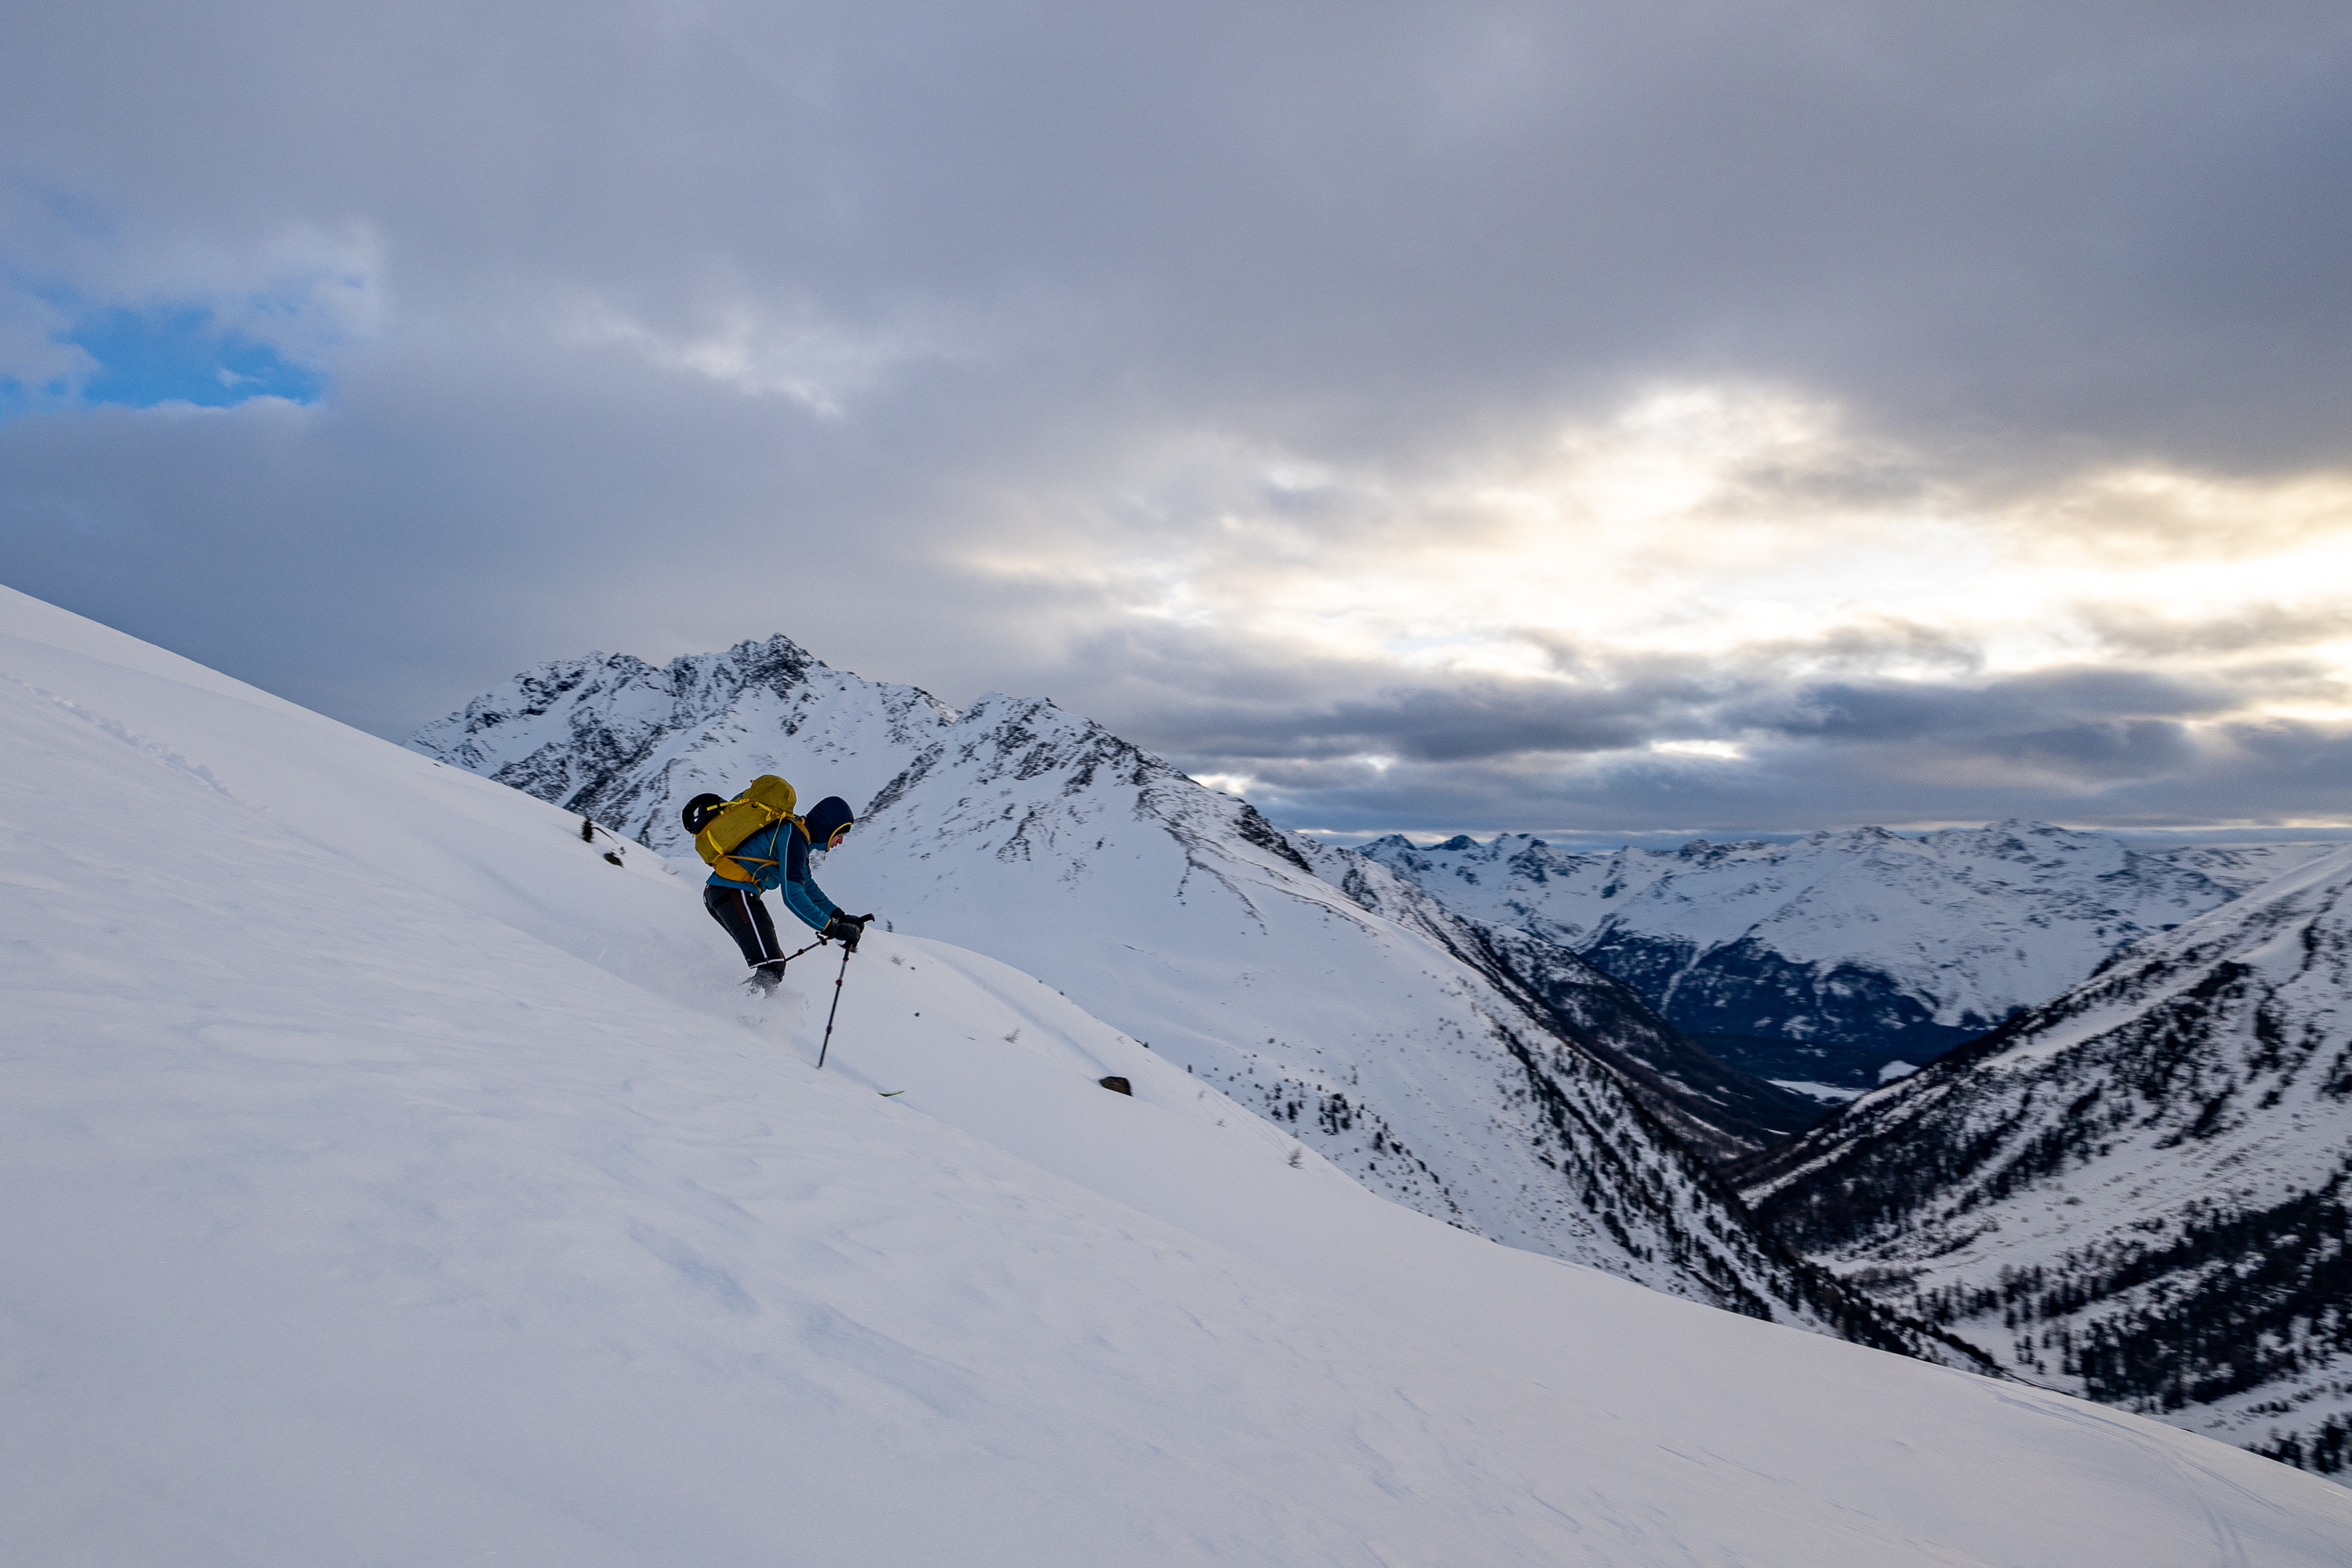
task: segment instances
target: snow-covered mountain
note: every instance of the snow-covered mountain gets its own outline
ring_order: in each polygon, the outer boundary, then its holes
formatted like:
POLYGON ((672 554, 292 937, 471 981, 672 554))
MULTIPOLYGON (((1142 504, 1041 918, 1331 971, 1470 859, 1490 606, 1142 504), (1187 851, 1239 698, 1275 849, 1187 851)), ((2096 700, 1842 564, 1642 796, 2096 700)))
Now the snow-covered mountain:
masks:
POLYGON ((782 636, 718 653, 680 658, 658 668, 628 655, 600 655, 548 664, 514 677, 410 739, 411 748, 587 816, 668 855, 691 853, 678 821, 678 805, 705 790, 730 795, 773 758, 792 757, 803 779, 857 804, 869 800, 913 758, 950 731, 956 716, 919 688, 870 681, 829 668, 782 636))
POLYGON ((2304 1568, 2340 1563, 2352 1492, 2158 1424, 1706 1308, 1468 1235, 1373 1197, 1292 1139, 1027 976, 939 942, 874 932, 849 972, 830 1064, 811 1070, 831 973, 808 971, 764 1007, 733 997, 734 957, 684 879, 540 802, 359 733, 122 636, 0 588, 0 1562, 109 1568, 353 1568, 385 1563, 1034 1568, 1744 1563, 1753 1568, 2194 1568, 2221 1559, 2304 1568))
POLYGON ((2140 851, 2104 835, 2014 821, 1910 837, 1874 827, 1814 834, 1794 844, 1692 842, 1674 850, 1572 851, 1522 834, 1419 847, 1393 835, 1360 851, 1474 919, 1523 928, 1567 946, 1640 990, 1666 1018, 1740 1068, 1831 1098, 1849 1098, 1992 1027, 2015 1009, 2055 996, 2131 941, 2176 926, 2331 848, 2313 844, 2140 851))
POLYGON ((803 791, 868 801, 860 828, 818 875, 847 906, 1021 967, 1296 1135, 1376 1192, 1477 1233, 1737 1310, 1876 1334, 1753 1226, 1685 1142, 1717 1158, 1755 1150, 1759 1113, 1789 1132, 1814 1119, 1804 1103, 1730 1074, 1658 1020, 1635 994, 1551 943, 1465 920, 1371 862, 1275 829, 1253 809, 1046 702, 990 696, 958 716, 919 692, 834 671, 782 637, 656 668, 623 655, 552 664, 513 679, 419 733, 415 749, 533 793, 668 852, 688 851, 677 809, 703 790, 730 794, 761 772, 782 773, 803 791))
POLYGON ((1818 1131, 1762 1158, 1744 1174, 1760 1212, 1786 1235, 1895 1303, 1948 1326, 2025 1376, 2333 1471, 2352 1468, 2352 849, 2343 849, 2123 953, 2098 975, 1909 1079, 1862 1099, 1818 1131))

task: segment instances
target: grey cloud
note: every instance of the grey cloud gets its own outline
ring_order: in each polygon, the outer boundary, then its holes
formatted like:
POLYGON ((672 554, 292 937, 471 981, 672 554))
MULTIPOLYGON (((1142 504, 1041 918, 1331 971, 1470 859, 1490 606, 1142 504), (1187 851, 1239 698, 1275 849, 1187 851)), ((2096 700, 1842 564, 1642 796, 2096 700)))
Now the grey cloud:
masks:
POLYGON ((2078 777, 2144 778, 2149 774, 2179 768, 2193 759, 2196 748, 2189 727, 2174 721, 2141 720, 2123 721, 2085 722, 2021 735, 2002 749, 2002 754, 2016 760, 2049 763, 2078 777))
POLYGON ((2130 605, 2104 604, 2085 606, 2077 614, 2106 647, 2126 654, 2161 657, 2197 654, 2243 654, 2297 648, 2340 639, 2352 631, 2352 603, 2339 600, 2314 605, 2262 604, 2237 607, 2223 615, 2169 618, 2130 605))
MULTIPOLYGON (((1899 799, 1913 752, 2002 762, 2105 789, 2132 769, 2240 779, 2166 728, 2229 712, 2251 684, 2105 673, 1985 683, 1966 639, 1929 627, 1853 628, 1702 667, 1558 645, 1576 684, 1407 680, 1395 667, 1100 630, 1118 614, 1085 585, 971 570, 970 555, 1102 531, 1072 497, 1118 496, 1146 455, 1204 430, 1388 472, 1440 472, 1675 378, 1716 377, 1821 394, 1918 455, 1823 476, 1756 470, 1749 487, 1842 503, 1913 500, 1947 482, 2025 485, 2121 454, 2251 471, 2336 461, 2352 397, 2341 170, 2352 162, 2352 44, 2335 5, 315 5, 97 0, 21 9, 0 58, 0 174, 81 205, 69 245, 14 203, 0 260, 121 289, 163 289, 179 264, 213 278, 299 228, 364 237, 386 321, 336 352, 325 405, 196 418, 113 412, 0 424, 0 577, 384 733, 400 734, 521 666, 598 646, 666 656, 784 629, 836 664, 966 699, 989 687, 1048 693, 1189 761, 1280 780, 1289 817, 1528 825, 1544 814, 1803 823, 1899 799), (880 353, 827 413, 595 341, 570 313, 591 304, 678 342, 751 321, 880 353), (1756 733, 1753 764, 1629 761, 1562 783, 1578 756, 1756 733), (1901 687, 1874 679, 1892 659, 1946 677, 1901 687)), ((2231 749, 2245 782, 2326 777, 2336 752, 2252 731, 2231 749)), ((1927 792, 1964 817, 2042 810, 2023 784, 1927 792)), ((1255 498, 1302 528, 1339 532, 1330 498, 1301 489, 1255 498)))
POLYGON ((1918 681, 1822 683, 1803 687, 1780 699, 1733 710, 1726 718, 1736 726, 1846 743, 1912 740, 1933 735, 1992 737, 2084 714, 2097 719, 2208 716, 2229 712, 2245 701, 2246 693, 2217 679, 2186 678, 2131 669, 2080 668, 2043 671, 1972 685, 1918 681))
POLYGON ((1248 774, 1259 805, 1285 825, 1336 831, 1632 830, 1768 832, 1799 824, 1947 822, 2036 815, 2116 825, 2342 816, 2352 790, 2345 727, 2251 721, 2231 717, 2267 694, 2263 687, 2090 668, 1996 680, 1809 684, 1756 665, 1741 687, 1688 679, 1588 692, 1441 689, 1394 694, 1387 703, 1258 709, 1246 734, 1163 715, 1156 742, 1194 772, 1248 774), (1650 742, 1713 736, 1738 741, 1745 754, 1722 758, 1647 751, 1650 742))
POLYGON ((1714 713, 1730 697, 1755 689, 1753 680, 1695 658, 1590 658, 1578 681, 1442 677, 1404 681, 1394 665, 1366 658, 1313 658, 1287 645, 1204 629, 1163 626, 1101 632, 1086 640, 1061 683, 1066 705, 1118 716, 1118 726, 1139 742, 1201 763, 1205 769, 1269 777, 1268 769, 1332 763, 1352 767, 1364 756, 1445 763, 1534 754, 1569 754, 1621 749, 1671 736, 1724 732, 1714 713))
MULTIPOLYGON (((2188 678, 2131 669, 2073 668, 1993 679, 1973 679, 1974 650, 1956 640, 1864 630, 1851 636, 1749 646, 1720 659, 1662 658, 1588 663, 1580 681, 1462 679, 1318 700, 1296 669, 1286 689, 1241 695, 1217 677, 1225 651, 1197 646, 1188 667, 1163 643, 1160 685, 1175 687, 1188 669, 1218 701, 1129 708, 1137 735, 1190 757, 1216 758, 1213 771, 1268 774, 1269 764, 1375 754, 1425 763, 1502 762, 1530 755, 1560 759, 1688 740, 1826 743, 1842 748, 1923 744, 2063 768, 2156 767, 2177 752, 2183 721, 2222 717, 2304 678, 2304 672, 2271 669, 2263 679, 2188 678), (1806 680, 1826 657, 1869 662, 1906 656, 1922 646, 1954 668, 1943 679, 1806 680)), ((1326 678, 1359 685, 1366 672, 1340 668, 1326 678)))
MULTIPOLYGON (((1633 688, 1577 692, 1479 683, 1385 693, 1378 699, 1343 700, 1315 709, 1249 713, 1226 711, 1200 715, 1184 726, 1188 746, 1244 763, 1378 752, 1437 763, 1531 752, 1576 752, 1618 749, 1642 743, 1664 728, 1658 710, 1676 704, 1674 694, 1633 688)), ((1171 717, 1161 715, 1154 728, 1173 728, 1171 717)))
POLYGON ((1308 778, 1296 790, 1275 784, 1252 795, 1277 822, 1339 833, 1533 831, 1555 836, 1634 839, 1647 834, 1752 837, 1787 829, 1871 824, 1924 826, 2025 816, 2114 829, 2342 821, 2352 787, 2352 727, 2294 724, 2222 727, 2189 745, 2176 733, 2117 733, 2109 756, 2066 757, 2072 774, 2055 777, 2046 767, 1983 769, 1962 751, 1887 749, 1878 756, 1793 748, 1737 762, 1647 756, 1616 766, 1531 773, 1524 769, 1401 766, 1377 775, 1331 773, 1308 778))
POLYGON ((739 297, 865 320, 922 299, 996 319, 1094 385, 1132 365, 1185 406, 1379 443, 1662 373, 1735 371, 1822 385, 1899 415, 2127 440, 2168 439, 2332 445, 2343 412, 2340 204, 2321 199, 2346 149, 2347 42, 2333 7, 1973 6, 1700 5, 1665 14, 1611 5, 1046 7, 415 6, 370 19, 252 0, 212 8, 200 29, 166 6, 95 4, 47 12, 5 79, 17 158, 100 195, 213 226, 360 214, 383 228, 404 297, 443 310, 491 278, 583 282, 672 325, 739 297))
POLYGON ((1882 615, 1834 625, 1814 634, 1748 641, 1708 660, 1650 658, 1635 666, 1601 640, 1541 626, 1513 628, 1511 637, 1542 653, 1553 672, 1574 680, 1604 683, 1622 682, 1635 668, 1654 677, 1680 677, 1695 690, 1706 680, 1709 698, 1718 701, 1733 689, 1750 689, 1762 679, 1788 680, 1800 672, 1832 672, 1854 676, 1880 675, 1894 667, 1935 669, 1952 676, 1973 674, 1984 667, 1985 654, 1975 634, 1882 615))
POLYGON ((2200 741, 2193 756, 2176 766, 2116 782, 2084 797, 2101 821, 2121 826, 2206 822, 2291 823, 2340 821, 2352 793, 2352 725, 2268 721, 2221 724, 2200 741))

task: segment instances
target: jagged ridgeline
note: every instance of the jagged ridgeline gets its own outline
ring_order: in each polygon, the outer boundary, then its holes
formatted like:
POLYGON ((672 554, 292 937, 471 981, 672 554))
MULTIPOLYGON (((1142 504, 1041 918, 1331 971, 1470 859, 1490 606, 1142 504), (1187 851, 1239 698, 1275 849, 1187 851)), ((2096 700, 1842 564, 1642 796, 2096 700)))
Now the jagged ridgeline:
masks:
POLYGON ((2126 951, 2095 977, 1741 1170, 1747 1194, 1779 1233, 1893 1305, 1968 1340, 2021 1375, 2335 1474, 2352 1464, 2352 850, 2319 859, 2236 901, 2126 951))
POLYGON ((1829 1099, 1849 1099, 1994 1027, 2014 1010, 2054 996, 2128 942, 2181 923, 2321 853, 2322 844, 2137 850, 2112 837, 2039 823, 2013 821, 1908 837, 1874 826, 1813 834, 1794 843, 1693 841, 1674 849, 1578 850, 1517 833, 1419 847, 1394 835, 1363 850, 1463 913, 1549 938, 1640 990, 1664 1017, 1738 1069, 1829 1099))
POLYGON ((1772 1092, 1714 1068, 1633 994, 1553 943, 1458 916, 1370 860, 1275 829, 1252 809, 1051 703, 989 696, 958 715, 914 688, 862 681, 779 637, 657 668, 627 657, 593 656, 524 673, 417 734, 415 748, 593 816, 668 854, 685 849, 676 807, 704 790, 728 793, 763 771, 867 804, 858 833, 820 871, 828 890, 897 924, 1011 962, 1281 1124, 1378 1192, 1497 1240, 1596 1267, 1700 1300, 1883 1342, 1910 1344, 1755 1226, 1689 1142, 1725 1156, 1760 1145, 1753 1117, 1772 1092))

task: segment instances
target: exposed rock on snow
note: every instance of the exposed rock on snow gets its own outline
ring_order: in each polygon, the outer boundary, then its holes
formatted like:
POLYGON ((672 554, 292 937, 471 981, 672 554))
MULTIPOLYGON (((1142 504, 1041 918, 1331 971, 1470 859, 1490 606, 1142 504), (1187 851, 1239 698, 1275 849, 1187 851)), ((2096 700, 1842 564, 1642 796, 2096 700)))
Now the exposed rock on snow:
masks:
POLYGON ((1760 1077, 1866 1090, 1889 1060, 1922 1061, 2074 984, 2120 947, 2219 906, 2260 881, 2329 851, 2326 844, 2137 851, 2107 836, 2015 821, 1906 837, 1877 827, 1819 833, 1794 844, 1691 842, 1675 850, 1571 851, 1521 834, 1418 847, 1394 835, 1361 850, 1462 912, 1491 923, 1517 926, 1562 943, 1643 993, 1668 1020, 1738 1067, 1760 1077))
POLYGON ((1751 1197, 1778 1229, 1896 1305, 1948 1326, 2024 1376, 2337 1472, 2352 1466, 2352 850, 2341 850, 2121 954, 2095 976, 1983 1039, 1855 1103, 1833 1121, 1744 1172, 1751 1197))

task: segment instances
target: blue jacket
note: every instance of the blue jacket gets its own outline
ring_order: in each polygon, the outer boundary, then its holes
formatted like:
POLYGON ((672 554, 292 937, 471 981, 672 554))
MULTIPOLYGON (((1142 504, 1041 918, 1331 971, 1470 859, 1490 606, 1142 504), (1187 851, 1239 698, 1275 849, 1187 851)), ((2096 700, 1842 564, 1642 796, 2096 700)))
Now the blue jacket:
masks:
MULTIPOLYGON (((780 889, 786 909, 811 929, 821 931, 839 910, 810 876, 810 843, 804 828, 796 821, 780 821, 751 835, 730 852, 730 859, 757 872, 756 890, 780 889)), ((714 872, 708 881, 709 886, 740 890, 747 887, 743 881, 714 872)))

